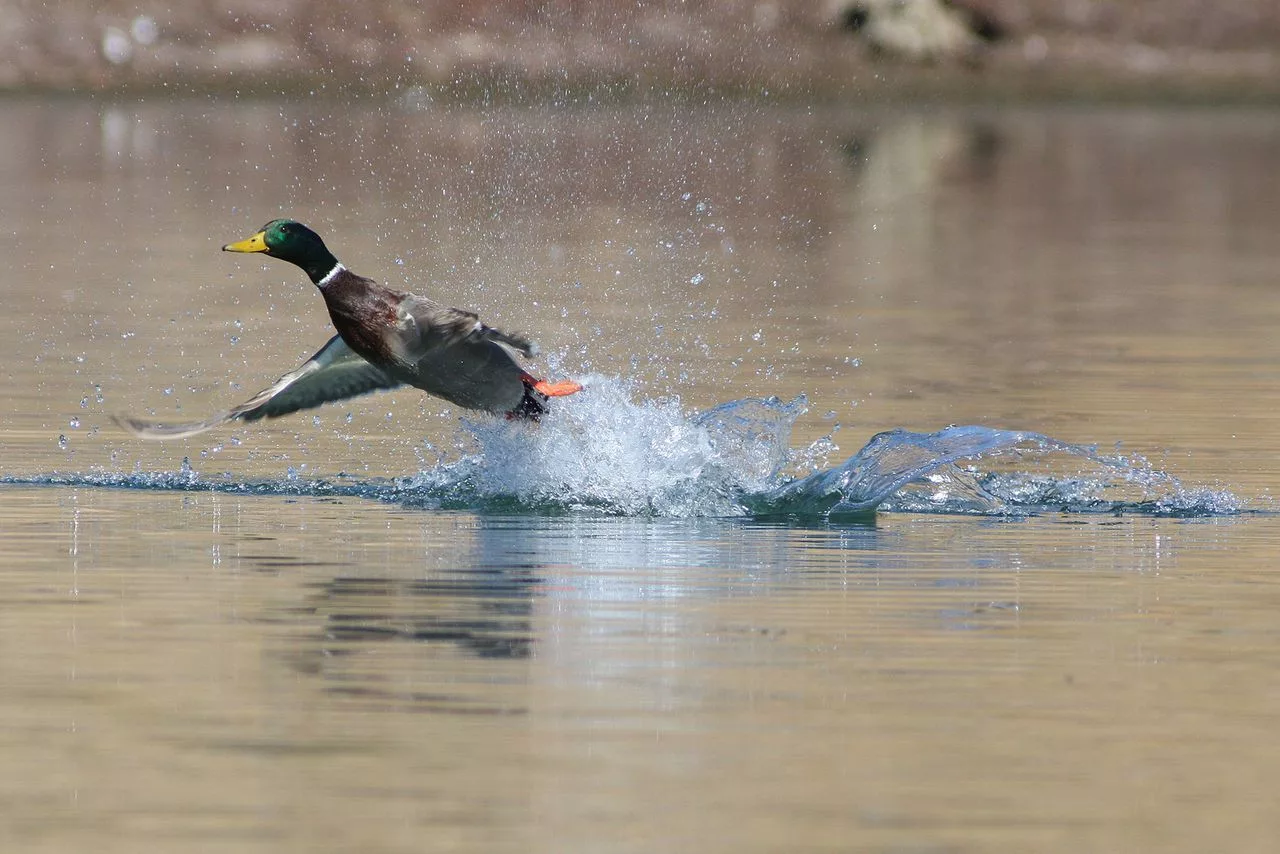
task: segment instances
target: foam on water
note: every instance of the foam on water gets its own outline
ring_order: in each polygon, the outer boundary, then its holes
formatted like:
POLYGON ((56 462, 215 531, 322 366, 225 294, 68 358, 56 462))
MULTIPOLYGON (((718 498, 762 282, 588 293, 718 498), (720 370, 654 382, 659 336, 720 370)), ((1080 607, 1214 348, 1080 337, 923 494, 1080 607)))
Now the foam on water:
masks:
POLYGON ((746 515, 743 497, 773 488, 791 456, 789 442, 792 423, 806 409, 803 397, 785 404, 777 399, 736 401, 691 418, 676 398, 634 401, 625 383, 600 377, 587 377, 585 392, 557 403, 554 412, 537 425, 496 419, 463 420, 476 448, 459 461, 437 467, 401 481, 406 493, 425 506, 483 506, 495 500, 542 512, 580 512, 677 517, 746 515))
POLYGON ((2 477, 0 483, 66 485, 286 495, 347 495, 418 507, 549 514, 574 513, 671 517, 748 517, 814 520, 864 517, 879 510, 952 513, 1019 514, 1054 511, 1210 516, 1239 514, 1243 505, 1231 492, 1184 488, 1176 479, 1140 461, 1100 456, 1093 448, 1065 443, 1037 433, 957 425, 929 434, 898 430, 883 431, 842 464, 824 469, 825 455, 835 447, 828 436, 801 450, 790 448, 791 427, 808 406, 804 396, 785 402, 775 398, 734 400, 697 415, 686 412, 677 398, 638 401, 627 383, 608 377, 587 377, 584 393, 556 402, 555 408, 539 425, 493 418, 463 419, 469 445, 460 459, 435 464, 412 476, 392 479, 304 479, 291 474, 279 480, 249 481, 203 476, 186 465, 178 472, 96 472, 2 477))

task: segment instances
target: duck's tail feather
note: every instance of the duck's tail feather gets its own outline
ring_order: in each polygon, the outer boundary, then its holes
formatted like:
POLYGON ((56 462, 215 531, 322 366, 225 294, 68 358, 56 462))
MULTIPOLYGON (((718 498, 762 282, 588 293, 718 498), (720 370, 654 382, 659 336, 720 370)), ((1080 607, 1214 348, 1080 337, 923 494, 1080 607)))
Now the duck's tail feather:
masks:
POLYGON ((487 340, 499 342, 511 347, 527 358, 531 358, 537 355, 539 351, 537 344, 531 339, 519 333, 507 333, 492 327, 481 324, 478 331, 481 336, 487 340))

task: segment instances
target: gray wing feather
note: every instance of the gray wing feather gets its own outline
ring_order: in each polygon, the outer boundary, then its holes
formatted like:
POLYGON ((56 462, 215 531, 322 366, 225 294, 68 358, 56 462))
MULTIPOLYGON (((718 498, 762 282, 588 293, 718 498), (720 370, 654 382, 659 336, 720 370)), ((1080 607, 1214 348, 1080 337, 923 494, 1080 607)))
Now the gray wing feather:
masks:
POLYGON ((538 349, 535 343, 522 335, 507 333, 484 324, 476 313, 444 306, 427 298, 409 294, 401 307, 402 317, 409 321, 404 324, 406 337, 415 337, 417 341, 407 342, 406 351, 419 357, 427 351, 463 343, 496 342, 510 347, 527 357, 536 356, 538 349))
POLYGON ((176 439, 200 434, 237 418, 247 421, 277 417, 378 390, 396 388, 402 384, 352 351, 339 336, 334 336, 324 347, 297 369, 281 377, 277 381, 242 404, 199 421, 176 424, 166 424, 124 415, 112 416, 117 424, 137 437, 147 439, 176 439))

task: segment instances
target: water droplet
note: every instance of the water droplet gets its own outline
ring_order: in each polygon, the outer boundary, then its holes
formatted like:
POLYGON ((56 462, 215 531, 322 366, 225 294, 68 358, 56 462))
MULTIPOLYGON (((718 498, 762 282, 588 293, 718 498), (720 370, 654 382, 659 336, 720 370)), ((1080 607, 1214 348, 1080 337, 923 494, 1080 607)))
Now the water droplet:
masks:
POLYGON ((80 419, 74 417, 69 420, 69 426, 73 429, 78 429, 80 426, 80 419))
POLYGON ((130 33, 136 42, 143 45, 149 45, 155 42, 159 33, 159 29, 154 19, 145 15, 141 15, 134 18, 130 27, 130 33))
POLYGON ((80 407, 83 409, 88 407, 88 397, 83 397, 80 403, 80 407))
POLYGON ((689 279, 689 283, 696 286, 701 284, 705 280, 705 276, 701 273, 697 273, 689 279))
POLYGON ((62 434, 60 434, 57 441, 59 448, 64 450, 67 449, 69 442, 66 436, 62 434))
POLYGON ((162 393, 166 396, 171 396, 174 390, 173 387, 166 387, 162 393))
POLYGON ((106 27, 103 33, 101 43, 101 52, 105 59, 112 64, 118 65, 126 62, 133 56, 133 46, 128 34, 116 27, 106 27))

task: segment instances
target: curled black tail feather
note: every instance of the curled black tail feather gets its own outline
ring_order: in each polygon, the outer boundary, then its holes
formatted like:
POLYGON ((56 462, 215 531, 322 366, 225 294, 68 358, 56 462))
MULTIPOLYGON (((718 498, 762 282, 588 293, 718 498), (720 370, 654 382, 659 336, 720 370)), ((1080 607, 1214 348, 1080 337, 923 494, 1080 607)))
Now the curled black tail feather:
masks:
POLYGON ((524 385, 524 394, 517 406, 507 413, 508 419, 519 419, 537 422, 546 411, 546 403, 549 398, 545 395, 535 390, 527 381, 524 385))

